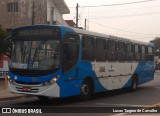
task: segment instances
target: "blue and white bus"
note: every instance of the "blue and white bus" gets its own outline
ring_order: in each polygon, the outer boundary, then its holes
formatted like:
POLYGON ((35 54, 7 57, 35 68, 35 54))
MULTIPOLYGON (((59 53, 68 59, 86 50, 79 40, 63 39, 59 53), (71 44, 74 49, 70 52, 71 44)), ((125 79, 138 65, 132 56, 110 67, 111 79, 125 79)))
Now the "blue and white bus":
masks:
POLYGON ((92 95, 94 93, 124 88, 129 88, 136 91, 137 85, 145 83, 154 79, 154 71, 155 67, 154 58, 154 46, 152 43, 148 43, 131 40, 114 36, 101 34, 87 31, 85 30, 62 26, 52 25, 35 25, 33 26, 29 26, 18 28, 13 30, 11 35, 12 45, 12 52, 10 65, 9 70, 9 77, 8 88, 9 92, 13 93, 34 95, 40 98, 50 98, 59 97, 78 96, 82 99, 89 99, 92 95))

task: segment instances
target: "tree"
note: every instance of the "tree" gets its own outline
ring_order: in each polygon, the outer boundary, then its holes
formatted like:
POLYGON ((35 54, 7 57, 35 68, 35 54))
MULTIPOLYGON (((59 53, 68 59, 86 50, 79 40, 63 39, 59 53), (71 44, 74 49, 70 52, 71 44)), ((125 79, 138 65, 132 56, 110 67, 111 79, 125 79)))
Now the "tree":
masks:
POLYGON ((156 52, 158 50, 160 50, 160 37, 157 37, 153 40, 149 42, 154 43, 156 52))
POLYGON ((9 42, 10 41, 6 42, 5 46, 6 45, 5 47, 4 45, 5 41, 4 43, 5 38, 9 37, 8 36, 8 32, 7 34, 6 30, 3 29, 1 25, 0 26, 0 54, 2 54, 9 50, 10 50, 11 46, 10 46, 9 42))

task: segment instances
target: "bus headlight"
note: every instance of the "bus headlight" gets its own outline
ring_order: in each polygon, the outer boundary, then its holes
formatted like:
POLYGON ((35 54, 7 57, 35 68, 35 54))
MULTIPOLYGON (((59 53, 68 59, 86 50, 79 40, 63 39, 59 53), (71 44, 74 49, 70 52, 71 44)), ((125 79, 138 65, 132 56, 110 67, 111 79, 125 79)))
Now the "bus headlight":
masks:
POLYGON ((58 74, 57 76, 51 79, 50 81, 43 83, 43 86, 48 86, 53 84, 56 83, 60 76, 58 74))
POLYGON ((52 84, 56 83, 60 76, 58 74, 57 76, 51 79, 50 81, 52 84))
POLYGON ((10 76, 7 76, 8 81, 10 78, 10 76))

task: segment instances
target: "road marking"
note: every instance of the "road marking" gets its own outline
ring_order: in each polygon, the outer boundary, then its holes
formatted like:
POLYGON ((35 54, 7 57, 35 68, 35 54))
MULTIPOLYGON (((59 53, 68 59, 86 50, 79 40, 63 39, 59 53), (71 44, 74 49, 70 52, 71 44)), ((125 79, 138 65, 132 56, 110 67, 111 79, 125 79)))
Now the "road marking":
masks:
POLYGON ((113 116, 123 116, 127 114, 128 113, 117 113, 119 114, 110 115, 113 116))
POLYGON ((121 107, 119 106, 124 107, 130 107, 128 106, 133 107, 147 107, 147 105, 138 105, 126 104, 116 104, 104 103, 93 103, 98 105, 102 105, 105 106, 103 105, 109 106, 107 105, 112 106, 116 106, 121 107))
POLYGON ((160 107, 160 102, 158 103, 157 103, 150 105, 146 106, 146 108, 159 107, 160 107))
POLYGON ((124 113, 118 113, 120 114, 109 115, 112 116, 159 116, 159 114, 151 114, 147 113, 141 114, 143 113, 138 114, 134 114, 124 113))
MULTIPOLYGON (((28 100, 31 99, 32 101, 33 98, 38 99, 35 97, 28 97, 28 98, 24 96, 24 97, 19 98, 18 101, 28 100)), ((8 102, 11 101, 9 102, 16 101, 16 99, 9 100, 8 98, 8 100, 0 101, 0 103, 8 102)))

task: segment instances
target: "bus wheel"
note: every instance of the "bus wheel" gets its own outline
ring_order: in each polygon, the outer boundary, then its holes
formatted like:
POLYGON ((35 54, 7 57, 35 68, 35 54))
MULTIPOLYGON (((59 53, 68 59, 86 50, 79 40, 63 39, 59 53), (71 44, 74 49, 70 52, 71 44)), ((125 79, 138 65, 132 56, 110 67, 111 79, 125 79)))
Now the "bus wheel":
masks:
POLYGON ((92 92, 91 88, 92 90, 90 81, 84 81, 81 87, 81 89, 79 99, 82 100, 88 100, 91 96, 92 92))
POLYGON ((131 91, 135 91, 137 88, 138 83, 138 79, 137 76, 133 76, 131 85, 130 89, 131 91))

